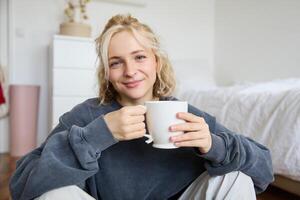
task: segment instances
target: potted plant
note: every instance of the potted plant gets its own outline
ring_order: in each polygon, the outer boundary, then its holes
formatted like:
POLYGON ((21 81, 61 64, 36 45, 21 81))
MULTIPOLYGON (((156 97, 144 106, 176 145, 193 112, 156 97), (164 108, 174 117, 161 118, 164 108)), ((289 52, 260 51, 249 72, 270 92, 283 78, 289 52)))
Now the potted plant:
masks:
POLYGON ((86 22, 88 18, 86 10, 86 5, 91 1, 89 0, 68 0, 67 6, 64 11, 65 15, 66 16, 68 20, 60 25, 60 34, 65 35, 77 36, 84 37, 90 37, 91 35, 91 26, 88 24, 86 22))

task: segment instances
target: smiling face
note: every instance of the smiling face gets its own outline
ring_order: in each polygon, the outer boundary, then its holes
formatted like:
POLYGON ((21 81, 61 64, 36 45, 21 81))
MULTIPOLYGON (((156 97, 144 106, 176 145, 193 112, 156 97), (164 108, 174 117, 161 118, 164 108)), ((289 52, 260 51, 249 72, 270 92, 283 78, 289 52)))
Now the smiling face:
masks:
POLYGON ((153 100, 153 86, 156 80, 157 64, 156 60, 155 55, 151 49, 147 49, 141 45, 131 33, 127 31, 121 31, 123 32, 116 33, 111 39, 108 50, 109 66, 109 80, 119 95, 118 100, 123 105, 134 105, 141 104, 148 100, 153 100))

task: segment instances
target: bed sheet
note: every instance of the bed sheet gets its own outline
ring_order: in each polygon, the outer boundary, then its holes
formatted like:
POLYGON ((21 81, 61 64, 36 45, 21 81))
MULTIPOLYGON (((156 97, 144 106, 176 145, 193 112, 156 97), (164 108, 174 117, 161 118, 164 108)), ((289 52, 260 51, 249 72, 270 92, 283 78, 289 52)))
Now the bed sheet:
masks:
POLYGON ((254 83, 240 84, 228 87, 220 87, 209 90, 195 90, 183 89, 177 93, 177 97, 182 100, 186 100, 191 104, 208 113, 216 117, 219 122, 237 133, 242 134, 253 139, 266 146, 270 149, 275 173, 283 175, 294 180, 300 181, 300 79, 289 79, 285 80, 279 80, 262 83, 254 83))

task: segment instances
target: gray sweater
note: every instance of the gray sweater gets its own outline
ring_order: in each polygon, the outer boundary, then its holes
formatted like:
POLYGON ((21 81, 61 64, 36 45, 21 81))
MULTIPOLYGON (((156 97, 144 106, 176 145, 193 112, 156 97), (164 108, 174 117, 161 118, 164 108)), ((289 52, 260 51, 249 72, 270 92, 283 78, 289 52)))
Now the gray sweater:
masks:
MULTIPOLYGON (((266 147, 244 136, 234 133, 218 123, 212 116, 189 105, 188 112, 203 117, 208 125, 212 136, 212 146, 209 152, 201 155, 196 148, 158 149, 145 142, 145 137, 128 141, 117 141, 110 132, 103 118, 105 114, 122 108, 120 104, 114 101, 107 105, 100 105, 98 99, 92 98, 78 105, 60 117, 59 123, 42 145, 18 160, 16 170, 10 181, 10 189, 13 199, 28 200, 37 197, 50 190, 69 185, 77 185, 97 199, 111 200, 116 199, 135 199, 139 200, 146 199, 167 199, 173 196, 186 187, 202 173, 207 170, 210 175, 222 175, 234 171, 241 171, 250 176, 254 183, 256 192, 259 193, 265 190, 269 183, 273 181, 273 174, 270 153, 266 147)), ((170 97, 161 100, 176 100, 170 97)))

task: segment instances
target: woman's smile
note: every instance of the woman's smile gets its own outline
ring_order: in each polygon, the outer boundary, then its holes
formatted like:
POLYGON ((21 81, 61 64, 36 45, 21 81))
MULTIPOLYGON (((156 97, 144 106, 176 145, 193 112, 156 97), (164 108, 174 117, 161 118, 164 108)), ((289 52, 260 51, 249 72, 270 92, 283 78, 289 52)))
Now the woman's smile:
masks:
POLYGON ((133 80, 135 81, 130 81, 122 83, 127 87, 125 88, 133 89, 131 88, 136 88, 140 85, 141 85, 143 80, 133 80))

